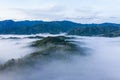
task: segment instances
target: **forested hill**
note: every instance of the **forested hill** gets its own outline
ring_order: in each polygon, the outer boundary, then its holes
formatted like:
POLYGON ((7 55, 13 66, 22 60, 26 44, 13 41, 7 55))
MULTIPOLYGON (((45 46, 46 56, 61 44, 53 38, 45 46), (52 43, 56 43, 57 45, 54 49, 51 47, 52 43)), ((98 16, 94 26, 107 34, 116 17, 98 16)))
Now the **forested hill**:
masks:
POLYGON ((72 30, 67 33, 70 35, 74 35, 87 36, 99 36, 112 37, 116 37, 120 36, 120 27, 118 26, 85 26, 83 27, 79 27, 72 30))
POLYGON ((61 32, 68 32, 68 31, 73 29, 81 25, 73 22, 67 21, 54 21, 50 22, 36 21, 17 21, 17 22, 10 20, 4 20, 6 21, 1 21, 0 24, 0 34, 33 34, 42 33, 46 33, 57 34, 61 32))
POLYGON ((39 21, 16 21, 10 20, 6 20, 4 21, 0 21, 0 34, 30 34, 45 33, 57 34, 63 32, 65 32, 71 35, 89 36, 106 36, 113 37, 120 36, 120 24, 109 23, 97 24, 82 24, 69 21, 53 21, 49 22, 39 21))

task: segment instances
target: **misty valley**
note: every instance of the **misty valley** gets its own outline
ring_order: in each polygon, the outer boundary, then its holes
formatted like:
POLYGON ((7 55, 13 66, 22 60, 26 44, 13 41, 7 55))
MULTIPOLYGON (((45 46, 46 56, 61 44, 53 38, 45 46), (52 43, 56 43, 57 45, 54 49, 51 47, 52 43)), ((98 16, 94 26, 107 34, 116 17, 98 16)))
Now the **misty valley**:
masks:
POLYGON ((0 0, 0 80, 120 80, 120 0, 63 0, 0 0))
POLYGON ((120 54, 120 37, 111 37, 113 38, 107 37, 91 37, 79 36, 63 34, 55 34, 57 35, 49 34, 37 34, 35 35, 0 35, 0 80, 90 80, 120 80, 120 75, 119 77, 120 71, 120 62, 119 64, 120 58, 119 59, 120 54))

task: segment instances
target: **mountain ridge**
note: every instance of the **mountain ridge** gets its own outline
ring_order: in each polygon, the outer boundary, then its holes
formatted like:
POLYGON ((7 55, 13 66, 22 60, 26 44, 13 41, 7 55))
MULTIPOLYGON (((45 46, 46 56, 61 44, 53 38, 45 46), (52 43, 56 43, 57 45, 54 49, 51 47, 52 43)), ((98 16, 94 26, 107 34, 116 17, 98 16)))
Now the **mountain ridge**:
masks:
POLYGON ((85 24, 77 23, 70 21, 65 20, 61 21, 34 21, 24 20, 26 21, 19 21, 7 20, 3 20, 5 21, 0 21, 0 34, 20 34, 18 35, 25 34, 31 34, 46 33, 56 34, 63 33, 68 33, 68 35, 73 35, 88 36, 100 36, 98 35, 103 36, 111 37, 114 36, 112 37, 116 36, 114 37, 120 36, 120 24, 114 23, 109 23, 93 24, 85 24))

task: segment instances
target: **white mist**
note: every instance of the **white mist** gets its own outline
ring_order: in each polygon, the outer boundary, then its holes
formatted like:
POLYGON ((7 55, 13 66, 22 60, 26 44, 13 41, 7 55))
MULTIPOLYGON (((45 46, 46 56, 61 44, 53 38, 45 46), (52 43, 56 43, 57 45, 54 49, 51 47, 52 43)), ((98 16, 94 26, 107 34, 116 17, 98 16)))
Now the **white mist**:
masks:
POLYGON ((82 45, 83 48, 85 48, 86 55, 81 55, 73 56, 71 61, 65 62, 63 61, 65 60, 59 61, 55 61, 51 62, 48 64, 42 66, 42 68, 38 63, 37 67, 26 71, 17 72, 13 72, 9 74, 9 73, 0 74, 0 79, 5 80, 40 80, 40 79, 45 80, 120 80, 120 44, 120 38, 113 38, 95 37, 75 37, 77 38, 73 40, 79 45, 82 45), (4 76, 8 75, 7 76, 7 77, 4 76))

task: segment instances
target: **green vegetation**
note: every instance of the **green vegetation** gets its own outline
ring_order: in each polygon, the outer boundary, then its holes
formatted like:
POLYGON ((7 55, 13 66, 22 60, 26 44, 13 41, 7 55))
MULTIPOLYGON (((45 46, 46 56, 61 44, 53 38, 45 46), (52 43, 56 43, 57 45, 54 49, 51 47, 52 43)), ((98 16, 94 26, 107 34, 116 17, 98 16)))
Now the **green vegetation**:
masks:
POLYGON ((104 26, 106 27, 100 26, 93 26, 89 27, 91 26, 85 27, 87 26, 84 27, 76 28, 72 30, 67 34, 71 35, 75 35, 86 36, 102 36, 111 37, 115 37, 120 36, 120 27, 116 26, 112 27, 114 26, 104 26))
POLYGON ((24 38, 36 39, 45 38, 41 36, 28 36, 30 37, 26 37, 24 38))
MULTIPOLYGON (((120 36, 120 24, 111 23, 95 24, 84 24, 76 23, 68 21, 53 21, 49 22, 39 21, 17 21, 17 22, 10 20, 6 20, 4 21, 0 21, 0 34, 20 34, 18 35, 25 34, 32 34, 45 33, 58 34, 62 32, 67 33, 71 35, 89 36, 103 36, 112 37, 116 37, 120 36)), ((34 37, 29 37, 32 38, 34 37)), ((36 38, 38 38, 37 36, 36 38)))
POLYGON ((68 21, 54 21, 50 22, 36 21, 21 21, 15 22, 11 20, 7 20, 5 21, 1 21, 0 24, 0 34, 31 34, 46 33, 57 34, 63 32, 67 32, 72 29, 76 27, 76 26, 79 24, 68 21))
POLYGON ((32 46, 38 47, 45 46, 49 44, 58 45, 70 45, 69 41, 65 40, 69 38, 62 36, 58 36, 56 37, 48 37, 41 40, 39 40, 34 43, 33 44, 32 46))
POLYGON ((18 59, 12 59, 7 62, 4 64, 0 66, 0 70, 4 70, 9 69, 9 70, 13 69, 14 70, 18 68, 28 67, 32 67, 37 63, 41 63, 39 64, 44 63, 42 64, 47 63, 52 60, 65 60, 70 58, 70 55, 78 54, 79 52, 79 54, 83 52, 79 50, 77 46, 69 41, 66 40, 70 38, 62 36, 59 36, 55 37, 48 37, 44 38, 41 40, 40 40, 33 42, 32 47, 36 48, 36 52, 34 52, 30 54, 25 56, 25 57, 18 59))

